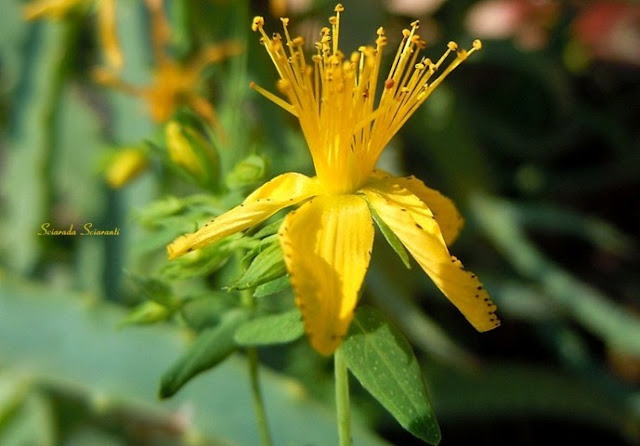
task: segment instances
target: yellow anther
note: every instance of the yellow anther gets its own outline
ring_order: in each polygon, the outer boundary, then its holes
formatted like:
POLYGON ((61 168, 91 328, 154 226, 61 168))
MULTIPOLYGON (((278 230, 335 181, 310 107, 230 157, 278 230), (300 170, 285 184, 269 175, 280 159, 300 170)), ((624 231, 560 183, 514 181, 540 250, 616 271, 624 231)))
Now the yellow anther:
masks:
POLYGON ((411 31, 407 29, 403 29, 402 32, 403 36, 406 38, 410 36, 411 32, 411 31))
POLYGON ((458 46, 456 42, 450 41, 447 46, 449 50, 454 51, 456 51, 458 48, 458 46))
POLYGON ((330 34, 331 31, 330 28, 326 27, 322 27, 324 28, 321 28, 320 33, 322 36, 326 36, 326 35, 330 34))
POLYGON ((255 17, 254 17, 251 28, 254 32, 259 30, 260 29, 264 26, 264 18, 261 16, 257 16, 255 17))
POLYGON ((287 27, 289 25, 289 21, 290 21, 288 17, 282 17, 281 19, 280 17, 281 23, 282 21, 284 27, 287 27))
POLYGON ((473 41, 472 45, 474 50, 480 50, 482 47, 482 42, 478 39, 477 39, 473 41))
POLYGON ((300 47, 303 46, 305 41, 304 42, 304 38, 300 36, 296 36, 292 41, 292 45, 300 47))
POLYGON ((339 3, 335 6, 334 11, 334 12, 338 12, 337 13, 345 11, 344 10, 343 4, 339 3))
POLYGON ((285 93, 291 89, 291 83, 287 80, 285 79, 281 79, 277 81, 276 85, 279 91, 285 93))
POLYGON ((413 22, 410 25, 415 29, 419 28, 420 22, 421 21, 417 20, 413 22))
POLYGON ((418 70, 423 70, 427 67, 422 63, 419 63, 415 65, 415 69, 418 70))
POLYGON ((376 32, 378 36, 382 36, 386 33, 385 32, 383 27, 379 27, 376 32))
POLYGON ((329 63, 334 66, 337 66, 341 61, 341 57, 338 57, 340 56, 334 54, 329 57, 329 63))
POLYGON ((332 16, 328 18, 330 19, 328 20, 331 25, 335 26, 337 23, 337 18, 336 16, 332 16))

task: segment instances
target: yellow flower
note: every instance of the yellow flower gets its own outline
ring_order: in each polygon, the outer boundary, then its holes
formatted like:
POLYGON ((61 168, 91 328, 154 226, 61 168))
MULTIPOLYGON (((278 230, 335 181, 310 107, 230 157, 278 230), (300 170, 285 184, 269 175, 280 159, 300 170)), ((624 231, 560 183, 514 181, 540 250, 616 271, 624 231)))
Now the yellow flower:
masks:
POLYGON ((144 151, 138 148, 127 148, 121 150, 113 156, 106 168, 105 173, 105 178, 109 186, 115 189, 120 188, 128 183, 142 173, 149 166, 149 161, 144 151))
POLYGON ((104 52, 108 64, 112 69, 119 70, 123 64, 123 59, 117 37, 115 22, 115 0, 33 0, 23 8, 23 12, 26 19, 29 20, 39 19, 43 17, 62 18, 75 8, 82 6, 90 7, 93 3, 97 9, 98 18, 98 27, 100 43, 104 52))
POLYGON ((231 55, 238 54, 241 50, 239 45, 232 42, 219 45, 210 45, 202 49, 195 58, 183 65, 171 59, 167 54, 166 47, 170 38, 170 29, 162 8, 162 0, 145 0, 151 13, 152 39, 156 67, 153 71, 152 82, 149 86, 136 86, 124 81, 116 76, 111 70, 98 68, 94 72, 94 77, 97 82, 107 86, 117 88, 125 93, 143 98, 147 103, 151 117, 155 122, 162 123, 170 119, 179 105, 186 105, 190 107, 206 120, 215 128, 220 131, 216 112, 207 100, 199 94, 197 90, 198 82, 203 70, 211 64, 219 61, 231 55))
POLYGON ((335 16, 330 19, 331 29, 324 28, 311 64, 304 58, 302 38, 290 38, 287 19, 283 19, 284 38, 277 34, 271 38, 264 31, 262 17, 254 18, 253 29, 261 33, 262 41, 280 76, 277 88, 286 95, 287 101, 253 84, 256 90, 298 118, 311 153, 317 176, 312 178, 296 173, 282 174, 251 193, 242 204, 206 224, 198 231, 178 238, 167 247, 171 259, 257 224, 285 207, 301 205, 286 216, 278 232, 297 305, 301 311, 312 347, 327 356, 336 349, 347 332, 370 259, 374 233, 372 212, 377 213, 446 296, 478 331, 487 331, 499 325, 495 306, 476 276, 464 270, 461 262, 450 254, 447 247, 456 237, 463 221, 452 202, 414 177, 399 178, 375 169, 376 160, 392 137, 451 71, 482 45, 476 40, 471 51, 457 50, 454 60, 443 69, 444 60, 457 49, 456 43, 449 43, 447 52, 436 62, 417 57, 425 44, 416 33, 418 21, 406 30, 376 106, 376 92, 383 47, 387 44, 383 29, 379 28, 376 47, 362 47, 348 59, 341 53, 338 44, 342 6, 337 4, 335 16))

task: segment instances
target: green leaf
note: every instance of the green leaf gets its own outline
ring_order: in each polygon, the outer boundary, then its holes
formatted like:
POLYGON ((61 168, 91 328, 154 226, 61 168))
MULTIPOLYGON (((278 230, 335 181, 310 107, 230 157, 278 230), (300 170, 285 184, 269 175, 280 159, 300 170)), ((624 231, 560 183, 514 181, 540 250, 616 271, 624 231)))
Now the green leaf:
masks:
POLYGON ((226 185, 231 189, 243 189, 255 185, 263 179, 266 171, 266 160, 261 156, 253 154, 240 161, 234 166, 232 171, 226 176, 226 185))
POLYGON ((133 308, 133 310, 117 325, 121 326, 141 324, 150 324, 166 320, 172 313, 170 309, 154 301, 146 301, 133 308))
POLYGON ((225 292, 218 292, 207 290, 204 294, 186 298, 179 310, 186 324, 194 330, 198 332, 218 324, 225 314, 234 308, 238 308, 239 302, 237 296, 231 293, 225 292))
POLYGON ((253 346, 288 343, 300 338, 304 332, 304 328, 300 312, 296 309, 284 313, 261 316, 253 319, 242 324, 236 332, 234 338, 237 343, 244 346, 253 346))
POLYGON ((4 446, 22 446, 26 445, 53 446, 55 443, 55 430, 52 418, 51 407, 48 399, 41 395, 35 392, 29 394, 18 408, 0 429, 0 443, 4 446))
POLYGON ((275 239, 269 246, 261 251, 253 260, 247 269, 231 288, 236 289, 249 289, 281 277, 287 273, 286 267, 283 259, 282 252, 279 240, 275 239))
POLYGON ((386 224, 378 215, 373 208, 369 206, 372 217, 378 227, 388 243, 393 249, 400 258, 405 266, 409 269, 411 268, 411 265, 408 253, 400 241, 390 228, 386 224))
POLYGON ((284 217, 276 220, 272 222, 267 224, 257 231, 253 236, 254 238, 259 239, 267 237, 273 235, 277 233, 284 219, 284 217))
POLYGON ((286 289, 289 285, 289 276, 285 275, 276 279, 258 286, 254 293, 254 297, 259 298, 271 295, 277 293, 286 289))
POLYGON ((367 306, 358 308, 349 333, 342 346, 348 367, 364 388, 382 404, 396 419, 403 427, 417 437, 431 444, 436 444, 441 440, 440 432, 422 376, 418 362, 408 342, 399 331, 386 321, 381 312, 367 306))
POLYGON ((168 280, 182 280, 194 277, 203 276, 209 274, 218 270, 224 266, 232 254, 234 238, 232 236, 203 248, 199 249, 195 253, 170 261, 162 269, 160 274, 168 280))
POLYGON ((159 392, 160 398, 167 398, 172 396, 194 377, 200 373, 214 367, 228 357, 237 347, 233 337, 238 327, 245 319, 247 315, 244 310, 233 310, 228 312, 216 327, 206 330, 199 334, 196 340, 182 357, 178 359, 162 377, 159 392))
POLYGON ((135 284, 147 300, 148 299, 163 307, 172 308, 176 304, 173 293, 170 286, 166 283, 156 279, 148 278, 132 274, 127 275, 135 284))
POLYGON ((16 409, 22 402, 30 388, 30 384, 27 379, 21 378, 19 375, 3 370, 0 373, 0 429, 7 418, 14 413, 16 409))

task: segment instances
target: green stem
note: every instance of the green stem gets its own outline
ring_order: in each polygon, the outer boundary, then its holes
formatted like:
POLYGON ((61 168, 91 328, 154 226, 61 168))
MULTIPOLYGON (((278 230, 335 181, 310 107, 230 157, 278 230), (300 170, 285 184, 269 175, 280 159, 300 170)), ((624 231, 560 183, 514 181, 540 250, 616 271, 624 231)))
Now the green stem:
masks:
POLYGON ((341 346, 336 351, 334 355, 335 384, 336 398, 337 419, 339 439, 339 446, 352 446, 350 414, 349 393, 348 372, 341 346))
POLYGON ((271 446, 272 444, 268 426, 264 404, 261 390, 259 380, 258 360, 257 349, 253 347, 247 349, 247 357, 248 355, 252 395, 255 414, 262 446, 271 446))
MULTIPOLYGON (((266 416, 266 412, 259 379, 259 363, 258 359, 257 348, 253 347, 248 347, 246 351, 248 362, 252 397, 255 415, 262 446, 271 446, 272 444, 266 416)), ((255 301, 252 290, 246 290, 241 293, 242 306, 251 309, 255 308, 255 301)))

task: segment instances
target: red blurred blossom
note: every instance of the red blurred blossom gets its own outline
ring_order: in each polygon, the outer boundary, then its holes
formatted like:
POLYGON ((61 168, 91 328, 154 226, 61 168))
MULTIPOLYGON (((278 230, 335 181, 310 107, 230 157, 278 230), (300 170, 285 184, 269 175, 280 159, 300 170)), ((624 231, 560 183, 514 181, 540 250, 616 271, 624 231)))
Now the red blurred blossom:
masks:
POLYGON ((545 45, 548 38, 548 30, 554 23, 559 11, 559 3, 554 0, 486 0, 475 4, 470 9, 464 22, 469 33, 480 38, 489 39, 504 39, 513 38, 516 44, 525 49, 536 49, 545 45))
POLYGON ((414 17, 418 17, 432 13, 440 7, 446 0, 386 0, 387 9, 394 14, 399 14, 414 17))
POLYGON ((586 48, 592 57, 604 60, 640 65, 640 4, 618 1, 598 1, 587 5, 580 11, 573 24, 572 29, 574 38, 586 48))

